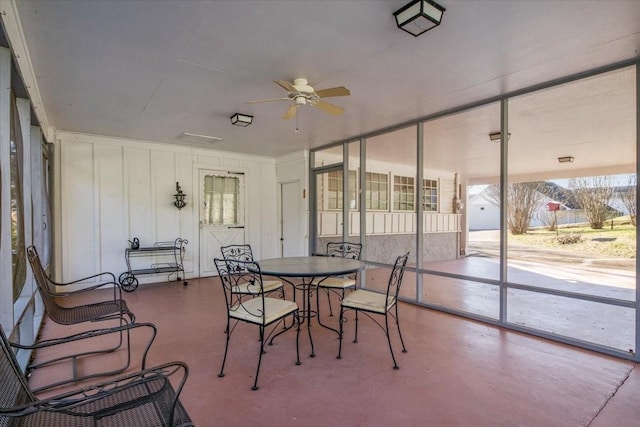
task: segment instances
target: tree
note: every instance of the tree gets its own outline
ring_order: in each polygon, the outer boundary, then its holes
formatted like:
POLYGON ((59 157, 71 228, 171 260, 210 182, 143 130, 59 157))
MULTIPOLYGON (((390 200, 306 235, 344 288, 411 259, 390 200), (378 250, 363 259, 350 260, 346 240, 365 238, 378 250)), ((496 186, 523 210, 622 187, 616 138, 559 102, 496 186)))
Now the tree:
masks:
POLYGON ((631 223, 635 228, 636 224, 636 216, 637 212, 636 199, 636 189, 637 179, 635 174, 629 176, 628 181, 628 186, 624 190, 619 193, 622 201, 629 213, 631 223))
POLYGON ((594 229, 602 229, 606 220, 612 217, 613 211, 610 206, 611 199, 613 195, 614 189, 611 176, 595 176, 593 177, 572 178, 569 182, 569 186, 572 190, 575 198, 578 204, 584 211, 591 228, 594 229))
MULTIPOLYGON (((535 211, 542 206, 545 196, 542 191, 544 187, 544 182, 527 182, 523 183, 513 183, 509 185, 507 196, 507 221, 510 232, 515 235, 524 234, 528 231, 529 225, 535 211)), ((490 202, 496 206, 500 206, 500 189, 499 185, 492 185, 487 188, 487 197, 490 202)))

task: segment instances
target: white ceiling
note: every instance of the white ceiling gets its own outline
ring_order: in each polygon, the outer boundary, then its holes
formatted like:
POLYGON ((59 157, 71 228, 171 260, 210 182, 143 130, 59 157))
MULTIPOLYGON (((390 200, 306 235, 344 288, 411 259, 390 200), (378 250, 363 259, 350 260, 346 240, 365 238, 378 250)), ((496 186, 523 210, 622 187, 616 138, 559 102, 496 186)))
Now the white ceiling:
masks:
MULTIPOLYGON (((49 124, 63 130, 275 156, 319 146, 373 132, 459 106, 466 105, 556 79, 640 56, 640 1, 466 1, 440 0, 446 11, 441 25, 417 38, 397 29, 392 13, 408 0, 378 1, 110 1, 100 0, 44 1, 20 0, 16 5, 49 124), (328 101, 347 109, 344 115, 336 117, 310 106, 300 109, 297 134, 296 119, 281 120, 288 102, 245 104, 249 100, 280 97, 287 93, 272 82, 276 79, 291 81, 302 76, 317 89, 346 85, 352 96, 332 98, 328 101), (188 143, 178 137, 184 132, 222 137, 216 144, 188 143), (255 115, 254 123, 246 128, 232 126, 228 117, 237 112, 255 115)), ((580 147, 603 140, 591 109, 580 107, 589 101, 600 113, 632 118, 632 128, 615 120, 607 126, 608 134, 635 146, 634 95, 626 86, 617 91, 618 74, 614 72, 612 93, 592 94, 600 85, 586 86, 555 108, 559 90, 514 100, 510 128, 514 144, 518 140, 529 163, 532 155, 549 158, 549 168, 557 168, 557 156, 576 155, 572 168, 589 168, 604 160, 593 155, 590 164, 578 164, 580 147), (533 111, 540 114, 533 120, 518 122, 518 117, 530 119, 533 111), (566 129, 567 114, 572 115, 571 130, 566 129), (608 96, 614 92, 623 102, 608 96), (532 154, 525 147, 538 147, 532 154)), ((499 107, 495 105, 428 125, 425 133, 447 150, 432 149, 447 165, 477 177, 495 169, 495 163, 488 164, 484 157, 495 152, 497 144, 489 145, 488 133, 499 129, 499 107), (456 119, 457 139, 438 137, 438 127, 456 119)), ((626 165, 636 160, 627 147, 608 162, 626 165)), ((518 166, 523 174, 529 173, 525 163, 518 166)))

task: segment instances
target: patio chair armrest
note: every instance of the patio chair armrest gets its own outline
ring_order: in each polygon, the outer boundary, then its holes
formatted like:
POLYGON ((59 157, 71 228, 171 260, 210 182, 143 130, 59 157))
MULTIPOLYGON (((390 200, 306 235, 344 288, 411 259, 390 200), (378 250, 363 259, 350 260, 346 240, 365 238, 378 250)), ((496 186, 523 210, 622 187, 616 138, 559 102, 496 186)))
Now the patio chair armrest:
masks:
POLYGON ((11 342, 9 344, 15 348, 27 350, 35 350, 64 344, 82 340, 104 336, 140 328, 149 328, 151 332, 148 342, 145 347, 142 355, 141 366, 144 370, 146 366, 146 357, 157 335, 157 328, 155 324, 151 323, 128 323, 126 324, 108 328, 89 330, 63 337, 39 341, 32 344, 23 344, 11 342))
POLYGON ((188 377, 188 367, 184 362, 178 361, 169 362, 113 379, 61 394, 47 399, 40 403, 46 405, 48 410, 67 410, 79 405, 102 398, 108 395, 117 393, 118 391, 136 383, 143 383, 155 378, 162 377, 168 380, 172 375, 180 375, 179 371, 183 371, 176 388, 174 385, 175 395, 176 402, 188 377))
POLYGON ((55 292, 48 292, 49 295, 56 298, 65 298, 76 295, 95 290, 109 285, 113 286, 114 292, 113 300, 121 299, 121 287, 119 283, 115 282, 105 282, 95 285, 88 286, 80 289, 75 290, 71 291, 55 292))
POLYGON ((69 285, 74 284, 91 279, 97 278, 102 276, 105 275, 111 276, 111 280, 108 281, 111 282, 117 283, 116 278, 114 274, 110 272, 102 272, 97 274, 96 274, 78 279, 70 282, 67 282, 63 284, 56 284, 59 285, 69 285))
POLYGON ((120 377, 48 398, 6 408, 0 407, 0 415, 19 417, 44 410, 49 411, 68 411, 74 408, 106 397, 117 393, 136 383, 143 383, 151 379, 161 377, 167 379, 179 371, 183 371, 182 378, 174 389, 176 403, 188 376, 188 366, 183 362, 178 361, 167 363, 120 377))
POLYGON ((104 272, 81 278, 70 282, 60 283, 54 281, 47 277, 48 281, 55 286, 59 287, 63 287, 80 283, 81 282, 107 275, 110 276, 110 280, 99 284, 72 291, 65 291, 60 293, 56 292, 50 293, 52 296, 59 297, 63 297, 100 288, 107 285, 113 285, 114 293, 114 299, 122 298, 122 292, 121 287, 114 274, 110 272, 104 272))
POLYGON ((155 324, 151 323, 130 323, 109 328, 96 329, 85 331, 67 336, 45 340, 42 340, 32 344, 25 344, 10 342, 11 347, 22 349, 34 350, 62 344, 95 337, 102 336, 123 331, 140 328, 150 328, 152 331, 151 341, 154 341, 157 334, 157 328, 155 324))

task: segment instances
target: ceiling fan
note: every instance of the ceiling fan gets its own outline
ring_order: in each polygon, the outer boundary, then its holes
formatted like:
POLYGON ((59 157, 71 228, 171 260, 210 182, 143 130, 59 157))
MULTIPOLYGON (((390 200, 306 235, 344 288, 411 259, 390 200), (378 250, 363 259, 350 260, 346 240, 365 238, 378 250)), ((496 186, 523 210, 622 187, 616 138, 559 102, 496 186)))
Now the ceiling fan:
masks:
POLYGON ((332 115, 341 115, 345 109, 322 100, 322 98, 350 95, 350 91, 344 86, 330 88, 326 89, 316 90, 312 87, 308 85, 308 81, 303 78, 297 78, 292 83, 281 80, 274 80, 275 83, 289 92, 286 97, 248 101, 247 103, 256 103, 276 101, 292 101, 292 105, 288 108, 282 118, 285 119, 290 119, 296 116, 299 105, 309 105, 320 109, 332 115))

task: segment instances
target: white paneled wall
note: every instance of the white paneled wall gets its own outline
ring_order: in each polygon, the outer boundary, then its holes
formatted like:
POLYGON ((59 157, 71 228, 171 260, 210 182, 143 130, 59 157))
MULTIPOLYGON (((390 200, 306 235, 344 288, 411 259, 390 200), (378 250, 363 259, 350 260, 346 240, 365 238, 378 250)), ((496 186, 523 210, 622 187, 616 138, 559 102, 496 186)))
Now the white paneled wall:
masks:
MULTIPOLYGON (((366 235, 412 234, 416 232, 416 216, 414 213, 394 212, 366 212, 367 224, 366 235)), ((424 233, 444 233, 461 232, 461 215, 450 213, 443 214, 431 213, 423 213, 424 220, 423 223, 424 233)), ((322 211, 318 213, 319 229, 319 237, 333 236, 337 236, 341 235, 342 213, 337 211, 322 211)), ((351 235, 356 234, 359 229, 359 212, 349 212, 351 235)))
MULTIPOLYGON (((56 269, 56 278, 67 281, 109 270, 117 275, 126 270, 124 254, 129 238, 138 237, 143 245, 150 245, 157 241, 171 241, 178 237, 187 238, 185 265, 186 277, 196 277, 199 273, 199 217, 198 170, 202 168, 244 173, 247 196, 246 217, 246 241, 252 245, 257 257, 278 257, 277 194, 275 159, 215 151, 65 132, 57 132, 56 151, 60 159, 58 163, 59 185, 56 221, 59 232, 55 253, 62 255, 56 269), (177 180, 187 195, 187 206, 179 211, 173 204, 177 180)), ((166 275, 138 277, 141 283, 165 280, 166 275)))

